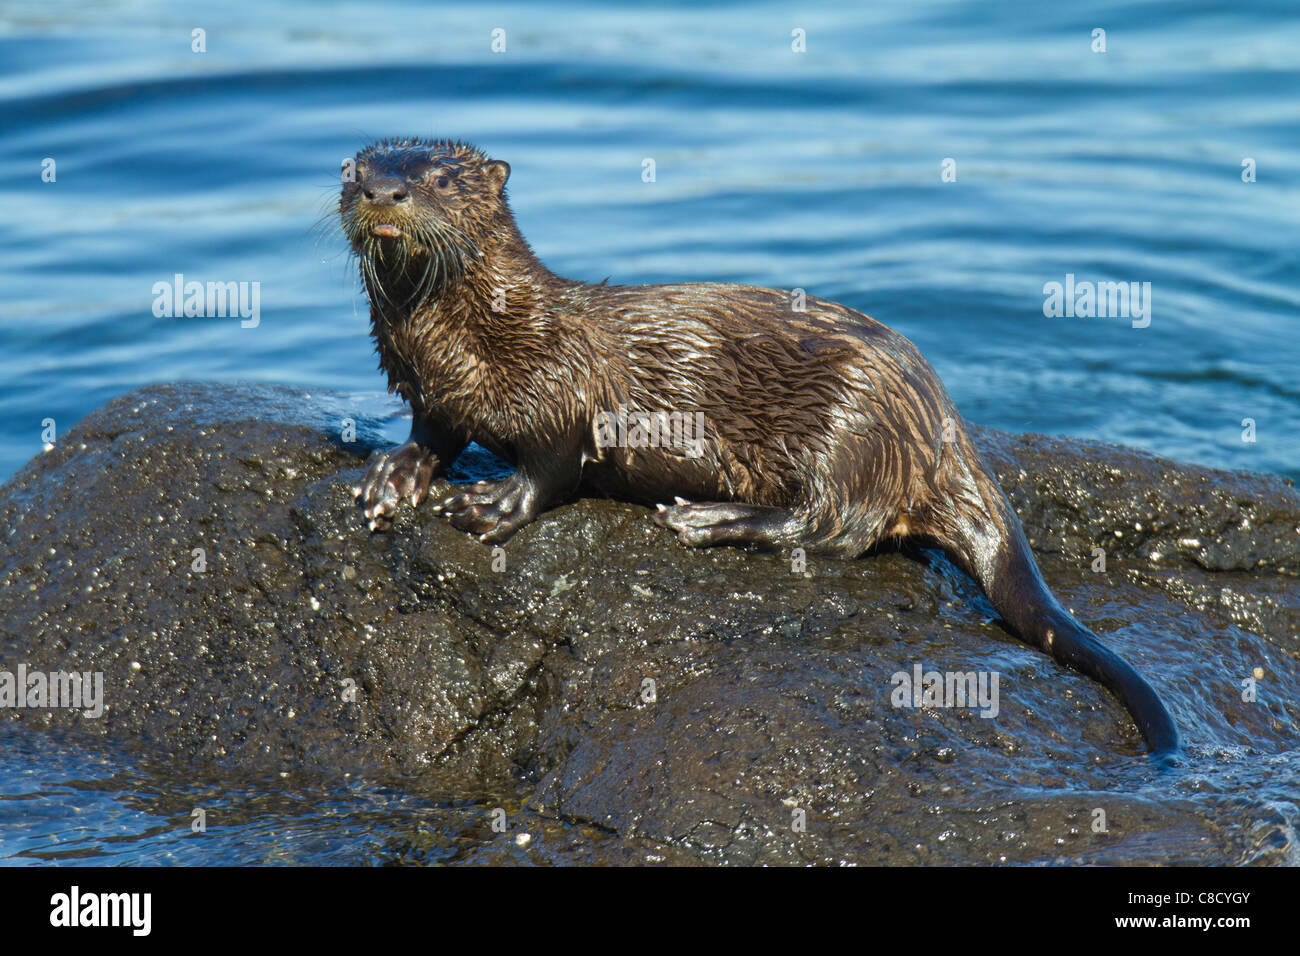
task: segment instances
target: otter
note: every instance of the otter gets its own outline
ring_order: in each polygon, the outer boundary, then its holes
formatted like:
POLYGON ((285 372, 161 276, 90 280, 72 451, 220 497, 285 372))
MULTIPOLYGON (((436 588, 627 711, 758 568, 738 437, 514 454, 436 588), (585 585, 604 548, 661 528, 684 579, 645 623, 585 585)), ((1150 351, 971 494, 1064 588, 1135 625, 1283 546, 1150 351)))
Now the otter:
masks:
POLYGON ((691 547, 733 544, 855 558, 879 543, 914 537, 938 543, 979 586, 1018 638, 1108 687, 1128 710, 1154 754, 1167 758, 1180 749, 1176 723, 1150 684, 1059 604, 1044 581, 1014 511, 976 448, 937 374, 909 340, 860 312, 810 295, 797 310, 787 292, 735 284, 610 285, 563 279, 542 265, 519 230, 506 199, 510 166, 461 141, 401 139, 378 141, 359 152, 340 196, 341 226, 356 256, 369 302, 372 334, 390 387, 410 405, 413 423, 407 441, 373 458, 355 490, 372 531, 387 529, 402 499, 418 507, 435 477, 473 440, 515 465, 504 480, 478 482, 434 506, 456 527, 490 543, 503 543, 542 512, 583 490, 655 506, 653 519, 691 547), (642 437, 672 416, 704 427, 656 441, 619 441, 610 422, 631 420, 642 437))

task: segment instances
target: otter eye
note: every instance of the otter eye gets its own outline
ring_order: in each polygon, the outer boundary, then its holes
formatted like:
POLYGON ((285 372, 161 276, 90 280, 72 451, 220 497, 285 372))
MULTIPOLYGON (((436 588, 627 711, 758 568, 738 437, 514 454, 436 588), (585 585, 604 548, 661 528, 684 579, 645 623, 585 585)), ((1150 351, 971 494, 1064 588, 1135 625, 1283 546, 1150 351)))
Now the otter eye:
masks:
POLYGON ((438 177, 435 181, 435 186, 440 189, 447 189, 450 185, 450 178, 444 175, 438 177))

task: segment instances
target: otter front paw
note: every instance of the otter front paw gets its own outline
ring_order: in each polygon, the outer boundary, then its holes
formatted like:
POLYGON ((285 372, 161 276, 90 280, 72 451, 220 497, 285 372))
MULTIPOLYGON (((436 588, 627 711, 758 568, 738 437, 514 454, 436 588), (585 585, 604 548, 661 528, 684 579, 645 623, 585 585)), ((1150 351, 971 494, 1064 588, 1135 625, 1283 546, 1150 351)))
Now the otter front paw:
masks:
POLYGON ((414 441, 408 441, 384 453, 375 454, 359 484, 353 487, 353 492, 362 504, 371 530, 385 530, 390 526, 400 500, 406 498, 415 507, 426 497, 437 463, 437 457, 425 447, 414 441))
POLYGON ((478 482, 465 491, 450 497, 434 509, 444 513, 455 527, 479 537, 482 542, 503 543, 537 516, 539 497, 533 485, 516 473, 503 480, 478 482))

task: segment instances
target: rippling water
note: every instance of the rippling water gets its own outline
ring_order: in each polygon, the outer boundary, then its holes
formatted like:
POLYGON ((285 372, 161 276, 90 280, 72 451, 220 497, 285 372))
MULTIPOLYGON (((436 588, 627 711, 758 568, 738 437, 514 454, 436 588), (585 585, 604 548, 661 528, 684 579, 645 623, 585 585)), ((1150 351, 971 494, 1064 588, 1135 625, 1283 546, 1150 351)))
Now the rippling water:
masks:
MULTIPOLYGON (((865 311, 910 336, 935 365, 965 416, 980 424, 1121 442, 1204 465, 1300 475, 1300 343, 1295 320, 1300 308, 1300 10, 1294 4, 1098 3, 1066 11, 1041 2, 703 6, 607 10, 595 5, 255 4, 233 0, 217 4, 0 2, 0 207, 0 478, 40 450, 45 418, 61 432, 93 408, 137 385, 167 380, 260 380, 365 392, 384 388, 366 333, 365 305, 330 216, 340 161, 372 137, 403 134, 468 138, 512 165, 511 198, 523 231, 555 272, 592 281, 733 280, 809 291, 865 311), (180 272, 188 279, 261 283, 261 320, 155 318, 152 287, 180 272), (1044 284, 1075 280, 1150 283, 1150 325, 1136 329, 1128 318, 1044 317, 1044 284), (506 52, 492 53, 492 30, 505 28, 506 52), (794 28, 806 31, 806 53, 791 52, 794 28), (193 29, 205 30, 206 53, 191 52, 193 29), (1092 51, 1094 27, 1106 30, 1106 53, 1092 51), (643 159, 656 161, 656 182, 642 182, 643 159), (56 181, 41 181, 44 159, 55 160, 56 181), (955 182, 940 177, 944 160, 955 161, 955 182), (1243 420, 1253 420, 1256 441, 1243 441, 1243 420), (1245 160, 1253 160, 1257 181, 1243 182, 1245 160)), ((19 747, 0 755, 0 790, 10 794, 36 763, 19 747)), ((0 853, 26 850, 0 834, 0 853)))

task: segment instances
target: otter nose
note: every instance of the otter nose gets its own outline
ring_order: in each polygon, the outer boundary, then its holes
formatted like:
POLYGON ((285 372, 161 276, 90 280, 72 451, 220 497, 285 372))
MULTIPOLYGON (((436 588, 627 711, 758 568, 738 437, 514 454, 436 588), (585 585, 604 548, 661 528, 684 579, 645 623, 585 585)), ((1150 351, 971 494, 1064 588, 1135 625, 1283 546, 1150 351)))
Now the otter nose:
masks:
POLYGON ((404 204, 409 201, 409 192, 406 185, 401 179, 394 177, 379 177, 365 183, 362 188, 364 197, 370 204, 384 206, 404 204))

